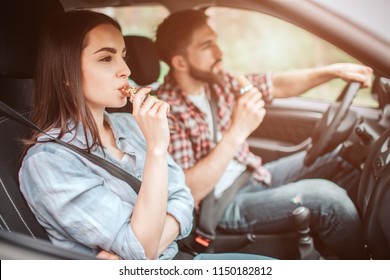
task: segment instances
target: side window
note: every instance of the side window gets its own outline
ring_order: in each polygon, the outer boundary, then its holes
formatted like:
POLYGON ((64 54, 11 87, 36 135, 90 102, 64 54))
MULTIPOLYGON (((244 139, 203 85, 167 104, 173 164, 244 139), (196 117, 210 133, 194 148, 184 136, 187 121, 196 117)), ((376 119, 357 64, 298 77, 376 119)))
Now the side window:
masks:
MULTIPOLYGON (((225 67, 235 73, 263 72, 269 70, 276 72, 281 71, 313 67, 340 62, 359 62, 343 51, 320 38, 296 26, 277 18, 256 12, 229 8, 208 8, 207 13, 210 17, 210 23, 217 33, 219 44, 224 54, 224 61, 225 67)), ((335 79, 311 90, 303 95, 302 98, 313 98, 331 102, 336 99, 345 84, 341 79, 335 79)), ((378 106, 377 102, 370 96, 369 89, 359 91, 354 103, 358 105, 373 107, 378 106)))

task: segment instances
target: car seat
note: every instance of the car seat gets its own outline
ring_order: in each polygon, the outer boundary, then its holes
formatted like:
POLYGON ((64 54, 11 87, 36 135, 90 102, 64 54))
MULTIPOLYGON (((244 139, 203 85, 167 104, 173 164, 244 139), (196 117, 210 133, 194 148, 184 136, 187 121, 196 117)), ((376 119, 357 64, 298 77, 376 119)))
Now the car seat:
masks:
MULTIPOLYGON (((17 0, 3 2, 0 14, 0 100, 24 115, 28 116, 31 104, 34 84, 33 74, 40 29, 47 16, 52 13, 63 11, 62 5, 57 1, 51 1, 39 0, 35 1, 23 0, 17 0)), ((18 172, 24 151, 22 140, 26 137, 28 131, 26 127, 12 120, 0 113, 0 230, 2 249, 2 254, 6 253, 4 249, 11 246, 10 253, 17 249, 9 244, 20 244, 21 240, 29 240, 30 245, 36 242, 48 243, 48 247, 52 246, 48 239, 47 233, 35 218, 19 189, 18 172), (22 233, 25 237, 19 237, 22 233)))
POLYGON ((390 243, 390 225, 389 221, 390 205, 390 189, 387 189, 387 190, 384 196, 378 212, 379 222, 382 231, 386 239, 388 246, 390 243))
MULTIPOLYGON (((55 246, 51 243, 45 230, 39 223, 32 212, 19 189, 18 172, 24 151, 23 140, 28 132, 27 127, 6 117, 3 113, 0 113, 0 259, 94 259, 94 256, 86 255, 55 246)), ((28 117, 32 101, 34 83, 33 74, 40 29, 44 21, 50 14, 64 11, 61 3, 56 0, 14 0, 4 2, 0 11, 0 101, 15 109, 24 116, 28 117)))
POLYGON ((18 172, 23 155, 24 149, 22 141, 26 136, 28 128, 0 114, 0 202, 0 229, 12 232, 19 232, 29 235, 34 238, 38 238, 48 239, 46 232, 37 221, 21 193, 19 187, 18 176, 18 172))
MULTIPOLYGON (((50 14, 64 11, 60 2, 55 0, 51 1, 39 0, 35 1, 23 0, 2 2, 0 33, 0 56, 1 60, 0 69, 0 100, 26 116, 31 105, 34 84, 33 75, 40 31, 45 20, 50 14)), ((28 132, 26 127, 0 114, 0 210, 1 217, 0 222, 1 229, 12 232, 14 231, 24 233, 34 238, 48 239, 46 232, 36 220, 20 192, 17 174, 19 169, 24 150, 22 140, 28 132)))
POLYGON ((362 174, 358 190, 358 205, 363 221, 364 236, 366 241, 368 252, 373 259, 390 259, 390 196, 390 127, 385 131, 372 147, 365 163, 362 174))

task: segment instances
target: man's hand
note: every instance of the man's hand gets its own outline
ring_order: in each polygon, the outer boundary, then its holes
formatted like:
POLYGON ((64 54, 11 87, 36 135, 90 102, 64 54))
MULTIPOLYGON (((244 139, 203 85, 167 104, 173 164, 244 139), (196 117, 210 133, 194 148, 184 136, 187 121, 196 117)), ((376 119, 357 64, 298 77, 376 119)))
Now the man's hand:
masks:
POLYGON ((370 87, 372 82, 372 75, 373 71, 370 67, 362 65, 350 63, 336 63, 338 64, 333 64, 326 66, 329 67, 329 71, 333 73, 335 76, 340 78, 346 81, 346 82, 357 81, 361 83, 363 88, 364 87, 370 87))
POLYGON ((260 125, 264 118, 266 112, 264 108, 264 101, 262 100, 262 96, 258 89, 253 87, 248 91, 242 94, 238 99, 233 110, 231 122, 231 129, 233 129, 242 142, 260 125))

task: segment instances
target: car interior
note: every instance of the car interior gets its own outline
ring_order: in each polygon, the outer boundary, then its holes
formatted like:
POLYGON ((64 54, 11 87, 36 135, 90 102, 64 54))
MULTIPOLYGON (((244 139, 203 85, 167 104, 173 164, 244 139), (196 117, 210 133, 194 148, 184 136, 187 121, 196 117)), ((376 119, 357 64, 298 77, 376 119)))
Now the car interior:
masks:
MULTIPOLYGON (((93 259, 93 256, 88 256, 54 246, 50 242, 47 234, 30 210, 19 189, 18 172, 24 152, 22 139, 26 136, 29 130, 25 123, 12 116, 15 111, 28 119, 33 97, 35 55, 37 48, 40 28, 47 17, 54 13, 64 11, 64 5, 60 1, 40 0, 35 1, 17 0, 1 4, 2 8, 0 35, 0 164, 0 259, 93 259)), ((375 119, 367 118, 352 108, 351 102, 360 85, 355 83, 347 84, 336 102, 316 117, 311 138, 301 137, 291 145, 274 148, 274 143, 270 144, 273 148, 268 152, 269 160, 298 151, 308 149, 307 165, 319 156, 341 144, 341 154, 362 171, 358 189, 352 195, 363 220, 368 259, 390 259, 390 124, 390 73, 382 70, 375 80, 372 92, 376 94, 380 104, 380 108, 375 119)), ((296 230, 289 232, 278 232, 266 234, 232 234, 216 227, 218 211, 222 211, 228 200, 238 190, 239 186, 217 200, 210 196, 194 223, 194 229, 191 235, 179 243, 181 250, 191 254, 229 252, 257 253, 280 259, 317 259, 321 257, 316 249, 317 245, 310 235, 308 221, 310 214, 302 207, 295 209, 291 216, 296 223, 296 230)), ((127 62, 132 71, 131 82, 139 86, 149 85, 157 81, 160 73, 160 62, 151 38, 135 35, 124 36, 129 56, 127 62)), ((268 146, 259 138, 272 129, 272 125, 266 124, 262 132, 254 134, 250 142, 253 150, 260 155, 268 146)), ((270 109, 270 124, 273 118, 287 113, 282 106, 276 104, 270 109)), ((130 101, 124 108, 108 110, 126 114, 131 112, 130 101)), ((65 2, 77 6, 77 0, 65 2)), ((132 1, 122 1, 126 5, 132 1)), ((169 5, 170 1, 161 1, 169 5)))

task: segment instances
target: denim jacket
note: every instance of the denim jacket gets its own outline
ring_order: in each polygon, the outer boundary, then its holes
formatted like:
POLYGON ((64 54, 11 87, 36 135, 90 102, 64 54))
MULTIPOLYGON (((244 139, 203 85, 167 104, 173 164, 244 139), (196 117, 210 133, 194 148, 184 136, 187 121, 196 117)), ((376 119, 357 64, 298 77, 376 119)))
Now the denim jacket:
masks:
MULTIPOLYGON (((76 250, 85 253, 95 254, 102 249, 117 254, 124 259, 147 259, 144 250, 134 233, 130 222, 137 195, 127 183, 113 176, 102 168, 92 163, 82 156, 57 143, 47 142, 36 144, 28 150, 19 173, 20 188, 30 207, 40 223, 47 231, 50 239, 55 245, 76 250)), ((146 151, 146 143, 142 133, 132 115, 127 113, 105 113, 105 118, 113 129, 117 147, 126 154, 121 160, 117 160, 109 154, 108 150, 95 147, 91 152, 102 157, 142 180, 146 151)), ((180 224, 180 233, 177 239, 185 238, 190 232, 192 225, 193 199, 189 190, 185 183, 185 178, 182 169, 168 155, 168 196, 167 213, 171 214, 180 224)), ((86 148, 85 135, 81 124, 75 129, 70 129, 61 139, 81 148, 86 148)), ((177 245, 174 241, 158 258, 163 259, 172 259, 178 251, 177 245)), ((53 129, 48 133, 55 137, 59 134, 59 129, 53 129)), ((49 136, 40 136, 39 141, 49 140, 49 136)), ((70 122, 69 127, 74 127, 70 122)))

